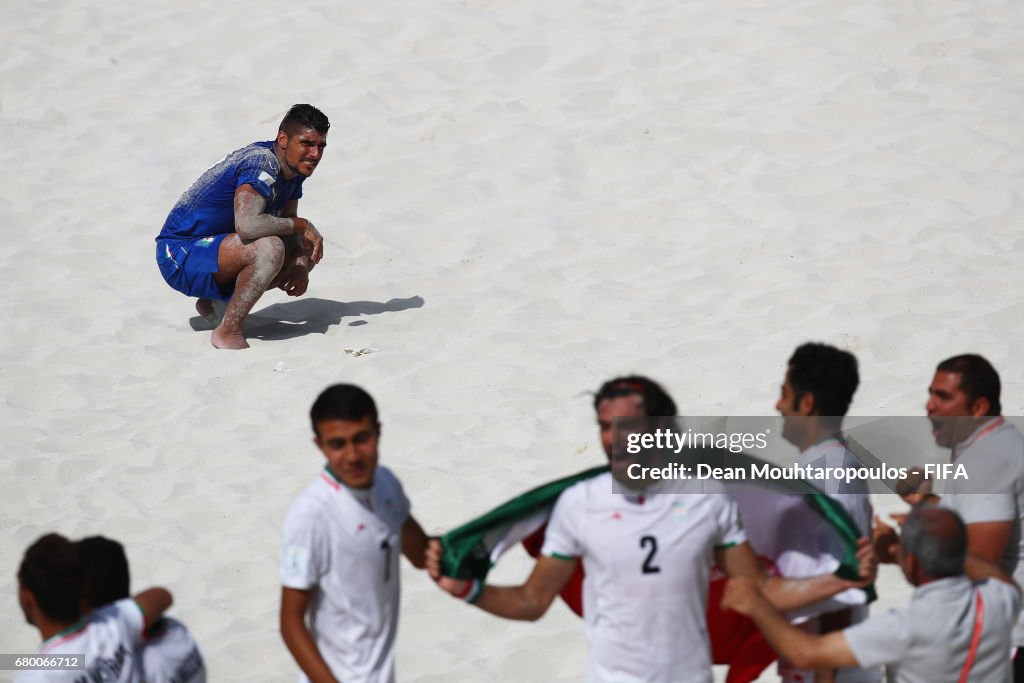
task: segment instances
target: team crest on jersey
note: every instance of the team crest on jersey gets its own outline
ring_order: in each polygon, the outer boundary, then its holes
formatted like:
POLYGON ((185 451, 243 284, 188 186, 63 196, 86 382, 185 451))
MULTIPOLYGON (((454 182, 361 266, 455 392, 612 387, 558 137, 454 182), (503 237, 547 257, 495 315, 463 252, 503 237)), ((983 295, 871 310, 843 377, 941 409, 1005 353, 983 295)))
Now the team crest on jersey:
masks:
POLYGON ((612 513, 609 517, 610 520, 615 521, 619 521, 623 519, 622 515, 617 511, 612 513))
POLYGON ((356 531, 358 533, 365 530, 366 529, 366 525, 364 523, 360 523, 357 528, 356 531))
POLYGON ((215 238, 211 236, 207 236, 200 239, 196 241, 195 245, 198 247, 209 247, 213 243, 215 238))
POLYGON ((672 518, 676 521, 681 523, 687 521, 688 513, 683 502, 678 501, 673 503, 671 512, 672 518))

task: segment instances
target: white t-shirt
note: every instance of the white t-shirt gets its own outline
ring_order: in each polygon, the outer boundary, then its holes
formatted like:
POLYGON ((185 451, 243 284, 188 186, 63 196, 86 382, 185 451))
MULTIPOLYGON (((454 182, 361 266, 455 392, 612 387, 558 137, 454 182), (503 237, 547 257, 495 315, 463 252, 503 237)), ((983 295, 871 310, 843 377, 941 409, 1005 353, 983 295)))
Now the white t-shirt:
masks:
POLYGON ((145 683, 206 683, 206 671, 204 662, 196 642, 182 623, 170 617, 164 617, 146 632, 143 645, 139 652, 142 675, 145 683))
POLYGON ((399 608, 399 557, 401 553, 401 530, 410 513, 410 505, 397 478, 385 467, 377 467, 374 484, 363 502, 326 470, 299 497, 291 507, 284 526, 283 551, 280 570, 283 587, 312 591, 308 615, 310 631, 320 653, 336 677, 347 683, 392 683, 394 679, 394 650, 399 608))
MULTIPOLYGON (((866 481, 862 479, 853 479, 849 482, 839 478, 813 479, 812 484, 841 504, 855 521, 863 535, 870 538, 873 519, 873 513, 866 481)), ((864 466, 842 443, 835 439, 829 438, 803 451, 797 459, 797 464, 806 467, 833 469, 856 469, 864 466)))
MULTIPOLYGON (((730 483, 725 486, 737 500, 750 544, 757 554, 772 561, 782 576, 796 578, 811 577, 832 573, 839 567, 844 547, 843 541, 829 522, 811 508, 803 496, 777 492, 751 484, 730 483)), ((849 589, 827 599, 787 613, 791 621, 810 633, 819 633, 818 615, 840 610, 852 609, 854 623, 861 621, 867 616, 866 593, 859 589, 849 589)), ((841 504, 854 520, 864 535, 870 535, 872 512, 869 496, 862 482, 854 481, 850 487, 838 479, 816 479, 809 482, 841 504)), ((802 452, 796 462, 802 467, 859 467, 854 458, 841 443, 833 439, 828 439, 802 452)), ((866 672, 859 669, 840 669, 838 683, 875 683, 881 678, 881 670, 876 668, 866 672)), ((784 683, 813 683, 813 672, 794 668, 788 662, 780 660, 777 671, 784 683)))
MULTIPOLYGON (((828 478, 812 482, 825 493, 842 505, 857 525, 862 535, 871 539, 873 511, 866 482, 862 479, 853 479, 849 482, 838 478, 828 478)), ((856 469, 863 466, 849 450, 838 440, 829 438, 803 451, 796 461, 801 466, 829 469, 856 469)), ((833 596, 832 600, 850 604, 850 625, 861 623, 868 617, 869 611, 864 590, 853 588, 833 596)), ((840 668, 836 675, 836 683, 877 683, 881 680, 882 672, 879 666, 867 668, 840 668)), ((780 661, 779 671, 784 683, 814 683, 814 671, 796 669, 780 661)), ((842 556, 843 544, 837 534, 829 534, 822 539, 824 549, 838 559, 842 556)), ((813 632, 820 633, 820 620, 816 617, 805 626, 813 632)))
MULTIPOLYGON (((749 542, 757 555, 771 560, 783 576, 815 576, 833 572, 839 567, 839 561, 831 550, 831 542, 826 543, 827 535, 834 535, 834 529, 798 495, 776 492, 747 483, 731 483, 726 486, 738 504, 749 542)), ((817 614, 822 610, 816 605, 808 614, 817 614)), ((830 609, 839 609, 844 606, 837 603, 830 609)))
POLYGON ((144 618, 142 611, 130 597, 97 609, 87 618, 70 629, 45 641, 36 652, 41 656, 84 655, 85 670, 45 670, 21 671, 15 679, 15 683, 90 683, 95 680, 113 683, 138 683, 142 681, 134 653, 142 641, 144 618))
POLYGON ((581 558, 586 571, 583 589, 584 613, 588 644, 588 683, 710 683, 712 679, 706 613, 708 581, 715 549, 740 544, 746 540, 735 501, 725 493, 664 494, 645 497, 612 493, 612 475, 607 473, 572 486, 560 495, 549 522, 542 553, 551 557, 581 558))

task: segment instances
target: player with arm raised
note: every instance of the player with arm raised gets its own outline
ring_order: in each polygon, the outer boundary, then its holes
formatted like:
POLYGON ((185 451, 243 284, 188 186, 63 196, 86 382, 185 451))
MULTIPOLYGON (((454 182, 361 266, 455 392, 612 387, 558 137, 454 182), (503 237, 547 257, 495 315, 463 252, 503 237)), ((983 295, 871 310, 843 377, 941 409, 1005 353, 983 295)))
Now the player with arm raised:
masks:
POLYGON ((82 616, 81 601, 85 578, 77 545, 57 534, 47 534, 27 549, 18 571, 18 602, 28 623, 37 628, 43 640, 36 654, 47 659, 82 657, 85 670, 23 670, 15 679, 16 683, 76 683, 82 680, 109 681, 113 683, 133 683, 141 679, 136 652, 143 640, 145 629, 157 621, 172 604, 172 595, 164 588, 152 588, 109 604, 87 615, 82 616))
MULTIPOLYGON (((135 651, 136 665, 142 680, 148 683, 206 683, 206 669, 204 660, 196 642, 184 624, 169 616, 148 620, 142 643, 135 651)), ((127 557, 122 544, 106 537, 93 536, 79 540, 77 545, 84 576, 83 613, 100 614, 110 606, 130 596, 130 572, 127 557)))

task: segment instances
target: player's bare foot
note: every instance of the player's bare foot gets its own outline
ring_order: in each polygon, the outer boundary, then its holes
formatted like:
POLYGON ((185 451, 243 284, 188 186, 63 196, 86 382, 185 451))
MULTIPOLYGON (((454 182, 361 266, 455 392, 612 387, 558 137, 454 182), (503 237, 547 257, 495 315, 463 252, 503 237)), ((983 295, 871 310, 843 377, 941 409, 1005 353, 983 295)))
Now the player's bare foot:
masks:
POLYGON ((199 298, 196 302, 195 307, 200 316, 213 323, 216 314, 214 308, 212 300, 208 298, 199 298))
POLYGON ((227 332, 219 326, 212 333, 211 342, 214 347, 220 349, 225 349, 238 350, 250 348, 250 347, 242 333, 233 333, 227 332))

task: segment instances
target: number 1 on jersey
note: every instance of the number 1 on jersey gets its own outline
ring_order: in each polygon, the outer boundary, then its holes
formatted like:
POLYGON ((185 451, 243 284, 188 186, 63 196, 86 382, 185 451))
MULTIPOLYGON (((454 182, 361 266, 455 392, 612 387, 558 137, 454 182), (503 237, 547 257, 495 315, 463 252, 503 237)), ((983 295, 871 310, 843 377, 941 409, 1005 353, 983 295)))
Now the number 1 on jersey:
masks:
POLYGON ((391 551, 391 547, 387 539, 386 539, 381 542, 380 548, 385 554, 385 561, 383 582, 387 583, 390 579, 391 551))

